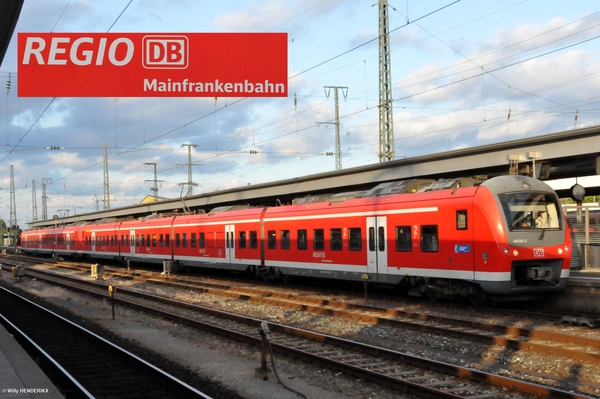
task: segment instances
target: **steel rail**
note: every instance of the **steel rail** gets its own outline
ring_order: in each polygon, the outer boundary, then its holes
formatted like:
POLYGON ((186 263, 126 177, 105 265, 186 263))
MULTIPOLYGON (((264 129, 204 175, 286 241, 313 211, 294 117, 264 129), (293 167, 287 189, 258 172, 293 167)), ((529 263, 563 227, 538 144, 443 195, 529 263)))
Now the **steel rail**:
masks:
MULTIPOLYGON (((498 387, 502 389, 515 390, 530 395, 550 398, 581 399, 590 397, 511 378, 423 358, 399 352, 359 343, 340 338, 270 322, 270 331, 289 335, 288 337, 302 337, 314 342, 323 343, 373 356, 375 360, 371 359, 363 361, 369 364, 377 364, 376 359, 385 359, 389 361, 407 363, 415 367, 425 368, 456 377, 498 387)), ((258 345, 260 341, 258 330, 261 320, 236 314, 131 290, 120 287, 114 299, 118 303, 149 312, 153 312, 167 318, 233 338, 258 345), (154 306, 147 306, 124 299, 125 294, 171 305, 179 309, 185 308, 211 316, 229 320, 231 324, 209 323, 205 316, 201 321, 192 319, 173 312, 158 309, 154 306), (243 328, 233 325, 233 323, 242 323, 243 328)), ((300 345, 300 349, 274 340, 271 345, 279 352, 290 354, 313 361, 317 361, 353 375, 367 378, 394 388, 423 393, 423 388, 428 397, 447 397, 455 398, 462 397, 451 392, 436 389, 418 384, 409 378, 398 378, 391 373, 385 373, 352 364, 306 350, 310 343, 300 345)), ((59 283, 65 287, 81 290, 76 284, 92 285, 98 290, 106 290, 105 284, 68 277, 60 275, 60 279, 66 278, 77 283, 59 283)), ((107 298, 108 293, 94 292, 96 296, 107 298)), ((431 378, 426 375, 417 378, 431 378)))

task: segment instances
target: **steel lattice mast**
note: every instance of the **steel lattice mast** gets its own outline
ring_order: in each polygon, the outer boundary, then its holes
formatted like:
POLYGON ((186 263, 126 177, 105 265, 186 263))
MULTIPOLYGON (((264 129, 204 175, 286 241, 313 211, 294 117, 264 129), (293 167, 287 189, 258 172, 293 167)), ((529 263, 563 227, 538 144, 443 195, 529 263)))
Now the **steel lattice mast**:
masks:
POLYGON ((47 184, 51 184, 53 180, 52 178, 42 178, 42 220, 46 220, 48 219, 47 214, 47 198, 46 186, 47 184))
POLYGON ((11 229, 15 228, 17 224, 16 207, 15 191, 14 178, 14 174, 13 165, 10 165, 10 223, 10 227, 11 229))
POLYGON ((105 143, 104 148, 104 205, 103 209, 105 210, 109 210, 110 208, 110 201, 109 184, 108 161, 108 153, 107 146, 105 143))
POLYGON ((35 180, 32 180, 32 221, 37 221, 37 205, 36 188, 36 184, 35 180))
POLYGON ((389 9, 387 0, 379 0, 379 130, 380 138, 379 143, 380 147, 379 154, 379 161, 382 162, 395 159, 393 120, 391 66, 389 36, 389 9))
MULTIPOLYGON (((185 196, 189 196, 193 194, 193 188, 199 184, 193 182, 192 175, 192 165, 200 166, 204 166, 201 164, 192 164, 191 153, 192 148, 196 148, 198 144, 182 144, 181 147, 188 147, 188 160, 187 164, 188 172, 188 179, 187 183, 179 183, 178 186, 188 185, 188 190, 185 196)), ((176 165, 179 166, 181 165, 176 165)))
POLYGON ((160 182, 164 182, 164 180, 158 180, 157 175, 157 163, 153 162, 147 162, 149 163, 144 163, 144 165, 153 165, 154 169, 154 179, 152 180, 144 180, 147 182, 153 182, 154 184, 151 190, 154 194, 154 201, 158 201, 159 192, 158 183, 160 182))
POLYGON ((339 99, 338 90, 342 89, 345 98, 347 95, 348 87, 336 86, 325 86, 325 90, 327 98, 329 98, 329 93, 328 89, 334 88, 335 115, 335 120, 334 124, 336 128, 335 143, 335 170, 342 170, 342 157, 341 146, 340 129, 339 106, 339 99))

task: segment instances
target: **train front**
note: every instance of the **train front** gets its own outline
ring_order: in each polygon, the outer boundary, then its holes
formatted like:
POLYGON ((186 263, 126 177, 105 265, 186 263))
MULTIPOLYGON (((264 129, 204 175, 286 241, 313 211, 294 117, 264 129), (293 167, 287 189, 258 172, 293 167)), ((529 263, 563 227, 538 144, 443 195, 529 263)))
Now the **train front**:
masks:
POLYGON ((483 243, 477 250, 475 262, 475 274, 480 285, 487 294, 498 299, 530 299, 537 298, 546 293, 561 291, 566 287, 570 271, 571 249, 571 239, 569 230, 556 193, 545 183, 533 178, 522 176, 501 176, 489 180, 483 183, 474 200, 475 209, 483 213, 487 221, 486 226, 477 226, 476 237, 484 237, 488 228, 493 242, 483 243))

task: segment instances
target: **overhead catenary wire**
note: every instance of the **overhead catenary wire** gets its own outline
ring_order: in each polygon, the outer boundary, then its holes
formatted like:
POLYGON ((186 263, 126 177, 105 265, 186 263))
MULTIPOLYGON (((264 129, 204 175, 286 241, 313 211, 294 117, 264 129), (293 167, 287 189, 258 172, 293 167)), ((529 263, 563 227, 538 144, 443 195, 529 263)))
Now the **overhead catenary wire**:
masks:
MULTIPOLYGON (((133 147, 132 149, 134 150, 142 145, 155 140, 159 138, 159 137, 162 138, 168 136, 168 135, 176 132, 177 128, 175 129, 171 129, 170 131, 158 136, 157 138, 154 138, 149 141, 143 140, 144 143, 137 147, 133 147)), ((287 136, 287 132, 286 133, 275 136, 269 140, 271 141, 275 141, 280 138, 287 136)), ((229 151, 232 153, 236 153, 234 152, 239 151, 244 147, 239 147, 241 148, 230 148, 230 149, 225 151, 225 152, 229 151)), ((219 143, 223 145, 225 149, 227 147, 220 139, 219 143)), ((355 114, 355 115, 361 113, 359 112, 364 112, 366 111, 362 110, 356 113, 355 114)), ((517 115, 515 109, 514 111, 512 116, 517 115)), ((188 123, 187 122, 186 126, 192 123, 194 123, 194 121, 192 121, 188 123)), ((296 132, 296 129, 290 129, 295 132, 296 132)), ((128 152, 126 151, 121 154, 122 155, 126 153, 128 152)), ((413 23, 417 20, 414 20, 410 23, 413 23)), ((202 118, 202 117, 199 118, 195 120, 198 120, 202 118)), ((99 163, 96 163, 96 164, 92 166, 95 166, 99 163)), ((229 104, 230 107, 233 104, 229 104)), ((257 129, 261 129, 260 127, 257 129)), ((264 132, 264 128, 262 131, 264 132)), ((483 76, 482 78, 479 79, 483 79, 483 76)), ((481 76, 483 75, 478 75, 481 76)), ((458 83, 460 82, 455 82, 458 83)), ((418 92, 417 95, 419 94, 418 92)))

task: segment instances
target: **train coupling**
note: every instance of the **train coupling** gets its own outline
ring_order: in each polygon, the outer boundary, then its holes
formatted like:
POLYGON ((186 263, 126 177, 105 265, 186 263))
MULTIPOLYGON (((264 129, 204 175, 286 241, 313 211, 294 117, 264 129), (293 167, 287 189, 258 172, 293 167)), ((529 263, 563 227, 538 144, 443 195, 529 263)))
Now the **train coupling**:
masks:
POLYGON ((545 267, 542 266, 538 267, 533 267, 527 268, 527 276, 528 280, 536 280, 551 281, 555 281, 556 277, 555 272, 553 267, 545 267))

